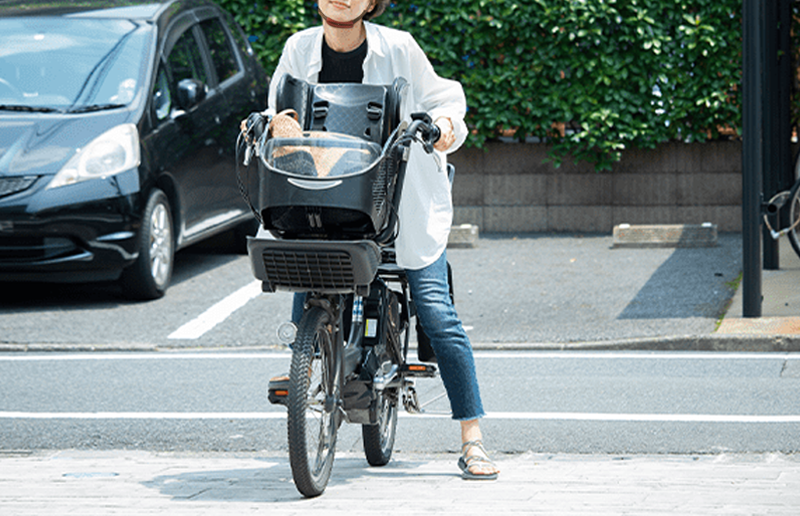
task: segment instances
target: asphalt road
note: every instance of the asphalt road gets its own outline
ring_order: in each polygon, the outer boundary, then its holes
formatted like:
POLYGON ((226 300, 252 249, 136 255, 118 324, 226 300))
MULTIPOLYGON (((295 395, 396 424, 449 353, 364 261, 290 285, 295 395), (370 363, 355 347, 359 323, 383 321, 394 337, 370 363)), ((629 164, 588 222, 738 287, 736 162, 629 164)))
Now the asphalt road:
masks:
MULTIPOLYGON (((478 369, 487 415, 483 425, 488 447, 498 452, 581 453, 648 453, 797 452, 800 448, 800 356, 789 354, 638 352, 482 352, 477 353, 478 369)), ((264 391, 268 377, 287 368, 289 354, 270 352, 177 352, 169 353, 0 353, 0 450, 91 449, 121 449, 199 451, 286 451, 284 409, 267 404, 264 391)), ((402 415, 395 449, 405 452, 457 451, 458 425, 449 419, 446 399, 434 399, 443 392, 439 379, 420 382, 421 401, 433 400, 424 416, 402 415)), ((361 451, 359 426, 343 425, 337 450, 361 451)))
MULTIPOLYGON (((554 343, 711 334, 732 297, 741 268, 741 235, 720 234, 718 247, 697 249, 613 249, 611 236, 539 235, 483 235, 476 249, 448 249, 448 257, 454 267, 456 307, 475 346, 503 343, 554 343)), ((163 299, 139 304, 124 300, 115 284, 56 285, 52 284, 0 284, 0 349, 25 349, 31 347, 63 349, 88 348, 135 349, 194 348, 245 348, 280 349, 274 329, 290 315, 291 294, 261 294, 246 256, 219 253, 219 242, 211 241, 178 253, 172 287, 163 299)))

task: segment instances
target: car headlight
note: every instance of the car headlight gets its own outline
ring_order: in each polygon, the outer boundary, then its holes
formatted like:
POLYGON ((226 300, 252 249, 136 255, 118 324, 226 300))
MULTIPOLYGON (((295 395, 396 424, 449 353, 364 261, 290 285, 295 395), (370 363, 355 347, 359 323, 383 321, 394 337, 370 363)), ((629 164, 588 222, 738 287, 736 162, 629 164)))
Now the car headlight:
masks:
POLYGON ((55 188, 92 179, 103 178, 137 167, 140 163, 140 150, 138 130, 134 124, 122 124, 111 129, 101 135, 75 154, 54 177, 47 188, 55 188))

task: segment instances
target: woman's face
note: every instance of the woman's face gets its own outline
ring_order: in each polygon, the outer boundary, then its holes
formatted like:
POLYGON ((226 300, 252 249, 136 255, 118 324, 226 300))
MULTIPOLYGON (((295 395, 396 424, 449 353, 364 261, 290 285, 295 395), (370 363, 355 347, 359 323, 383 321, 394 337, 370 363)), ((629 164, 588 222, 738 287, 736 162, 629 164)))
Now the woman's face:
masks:
POLYGON ((335 21, 342 22, 349 22, 361 16, 366 11, 370 10, 374 5, 375 0, 319 0, 319 8, 325 16, 335 21))

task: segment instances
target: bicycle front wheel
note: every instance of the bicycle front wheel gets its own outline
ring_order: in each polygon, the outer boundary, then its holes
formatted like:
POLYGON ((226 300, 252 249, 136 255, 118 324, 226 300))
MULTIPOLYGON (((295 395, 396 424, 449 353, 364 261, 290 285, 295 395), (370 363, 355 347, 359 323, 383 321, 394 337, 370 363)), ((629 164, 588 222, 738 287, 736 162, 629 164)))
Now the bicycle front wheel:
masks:
POLYGON ((304 315, 300 323, 293 348, 287 404, 288 413, 287 422, 290 464, 296 488, 306 497, 318 496, 324 491, 331 473, 335 452, 336 436, 338 427, 336 413, 335 398, 336 371, 333 350, 334 343, 333 324, 327 312, 318 307, 312 307, 304 315))
POLYGON ((789 204, 789 218, 790 230, 788 233, 789 240, 796 254, 800 257, 800 222, 798 222, 800 219, 800 180, 797 180, 790 191, 789 204))

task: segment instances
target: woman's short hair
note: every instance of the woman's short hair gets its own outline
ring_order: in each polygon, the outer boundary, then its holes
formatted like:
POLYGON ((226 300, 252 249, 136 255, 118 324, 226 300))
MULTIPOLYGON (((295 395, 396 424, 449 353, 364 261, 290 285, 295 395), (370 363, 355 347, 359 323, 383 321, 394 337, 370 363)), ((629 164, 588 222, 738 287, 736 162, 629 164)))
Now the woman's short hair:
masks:
POLYGON ((363 19, 365 20, 369 20, 378 16, 383 13, 389 4, 390 4, 391 0, 375 0, 375 6, 372 11, 366 14, 363 19))

